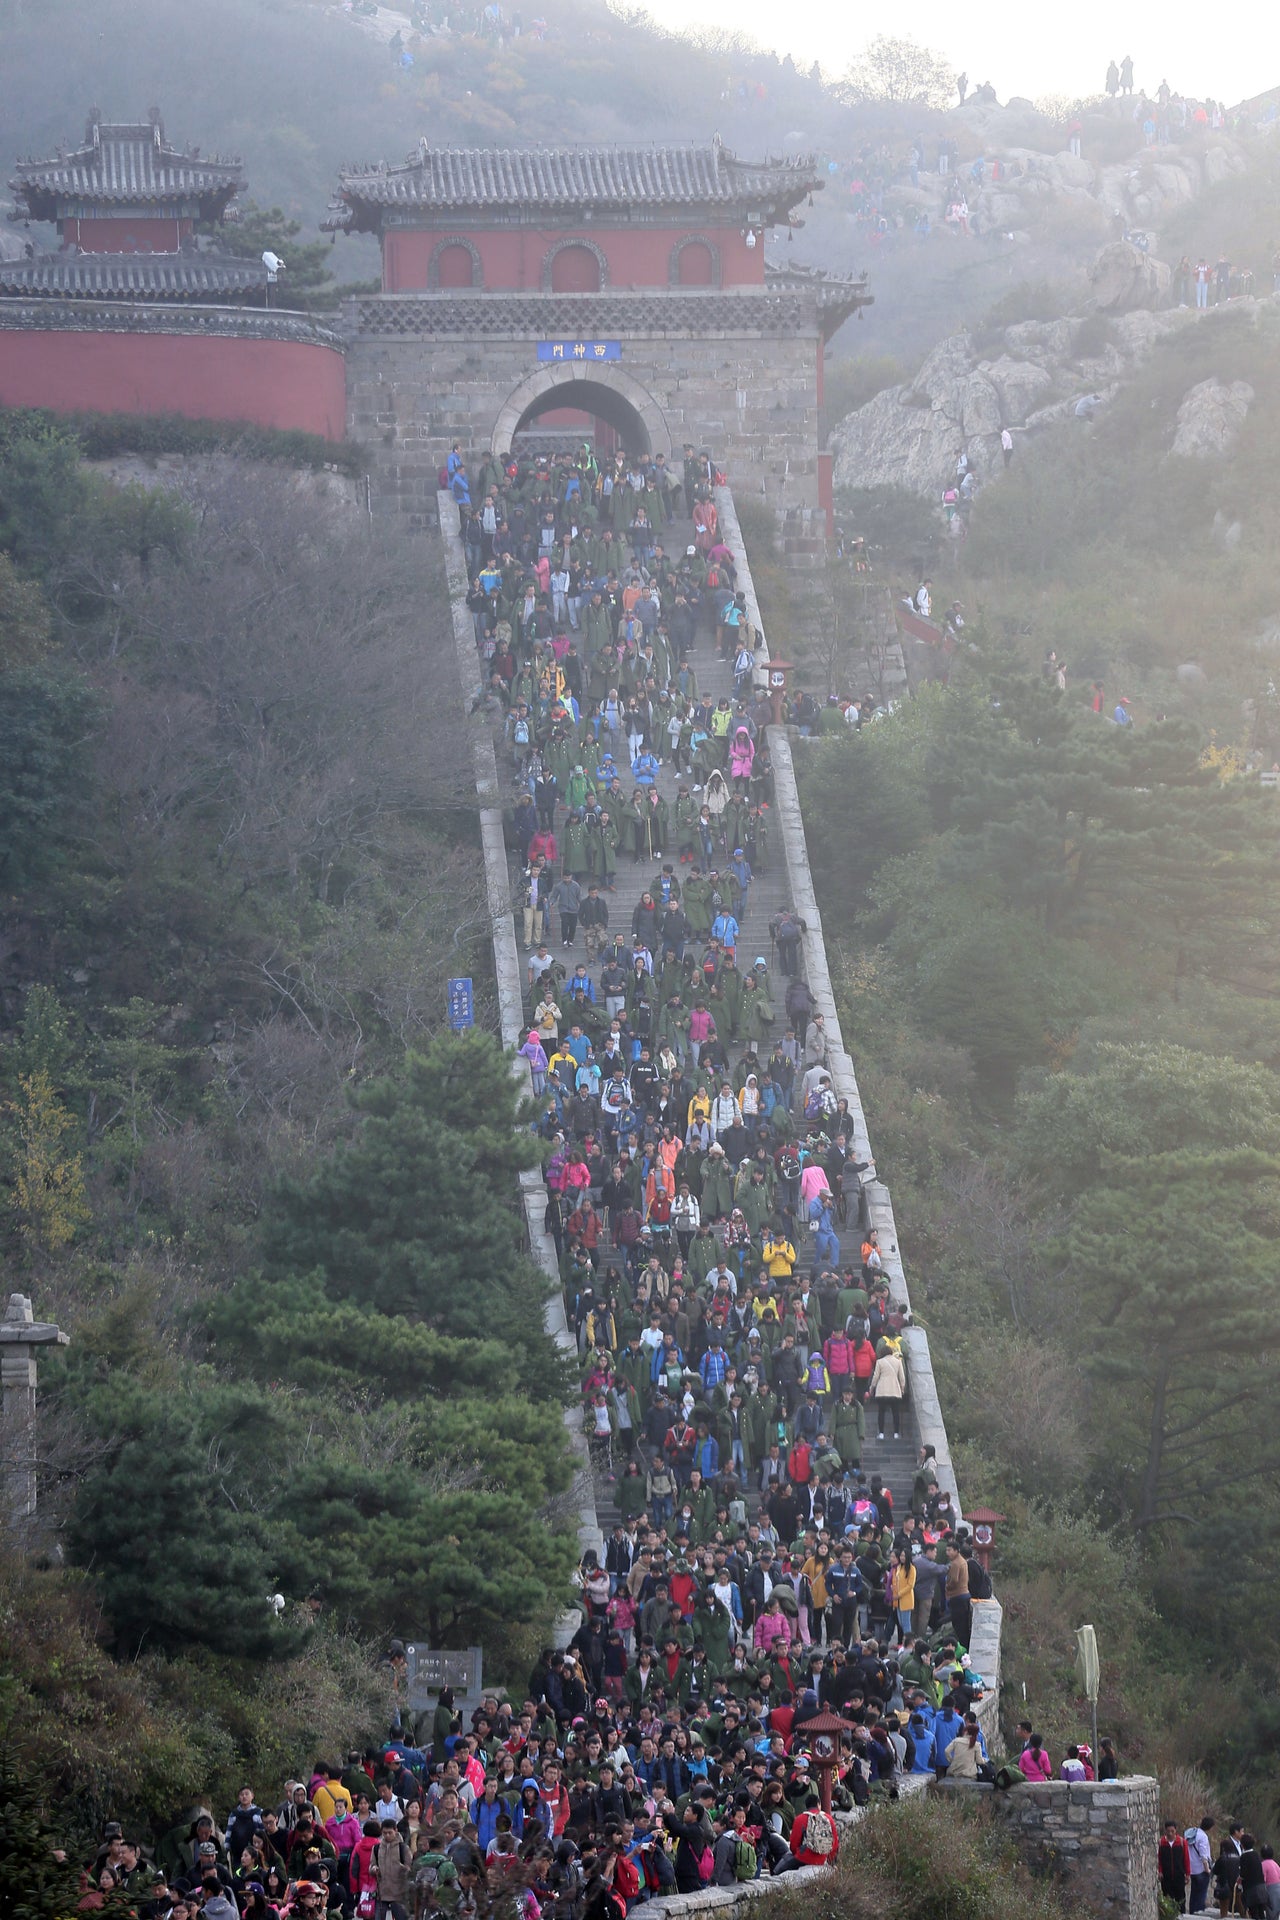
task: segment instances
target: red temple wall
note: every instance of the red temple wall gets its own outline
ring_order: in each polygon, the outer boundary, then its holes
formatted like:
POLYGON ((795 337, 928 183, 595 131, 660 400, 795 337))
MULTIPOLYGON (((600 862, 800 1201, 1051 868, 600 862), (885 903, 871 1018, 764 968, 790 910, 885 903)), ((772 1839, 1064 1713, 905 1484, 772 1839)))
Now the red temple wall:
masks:
POLYGON ((576 231, 527 227, 492 230, 465 227, 389 231, 384 238, 384 290, 391 293, 425 290, 428 285, 428 262, 437 245, 455 235, 470 241, 480 253, 485 289, 539 291, 544 258, 556 243, 588 243, 602 250, 608 262, 610 287, 666 287, 671 284, 671 253, 676 242, 707 237, 719 248, 722 285, 762 285, 764 276, 764 245, 748 248, 738 226, 611 229, 591 224, 576 231))
POLYGON ((183 335, 67 332, 42 328, 0 335, 0 404, 72 412, 80 410, 144 414, 170 412, 197 419, 243 420, 274 428, 304 430, 336 441, 344 438, 346 413, 345 363, 341 352, 321 345, 259 339, 201 338, 183 335))
POLYGON ((192 221, 174 216, 162 217, 123 217, 67 218, 62 224, 63 244, 80 247, 83 252, 113 254, 136 253, 173 253, 178 251, 183 237, 192 230, 192 221))

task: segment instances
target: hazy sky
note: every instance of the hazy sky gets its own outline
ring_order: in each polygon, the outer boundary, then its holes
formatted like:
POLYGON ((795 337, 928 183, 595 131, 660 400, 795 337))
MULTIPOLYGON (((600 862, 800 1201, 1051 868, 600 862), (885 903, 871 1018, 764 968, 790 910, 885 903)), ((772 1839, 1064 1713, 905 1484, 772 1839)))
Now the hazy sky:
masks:
POLYGON ((838 73, 877 31, 907 36, 942 53, 976 85, 990 78, 1002 100, 1011 95, 1084 94, 1101 91, 1108 59, 1133 56, 1136 84, 1155 90, 1164 77, 1176 91, 1225 99, 1229 105, 1280 84, 1280 12, 1267 0, 1224 0, 1210 8, 1184 0, 1072 0, 1054 5, 1041 0, 989 0, 984 7, 958 8, 952 0, 918 0, 885 17, 829 0, 789 6, 774 0, 642 0, 648 11, 668 25, 690 27, 700 22, 748 32, 765 45, 810 64, 814 58, 838 73))

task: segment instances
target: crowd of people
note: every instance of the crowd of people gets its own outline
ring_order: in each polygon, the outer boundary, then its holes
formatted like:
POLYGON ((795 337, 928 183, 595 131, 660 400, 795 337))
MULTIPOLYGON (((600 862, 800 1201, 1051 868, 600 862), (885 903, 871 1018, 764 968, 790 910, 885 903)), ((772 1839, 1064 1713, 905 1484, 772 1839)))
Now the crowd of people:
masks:
POLYGON ((1240 1821, 1231 1820, 1215 1844, 1218 1822, 1207 1813, 1181 1832, 1175 1820, 1165 1820, 1158 1848, 1157 1870, 1160 1893, 1179 1910, 1194 1914, 1209 1912, 1211 1898, 1220 1916, 1243 1915, 1252 1920, 1276 1920, 1280 1913, 1280 1865, 1271 1846, 1260 1842, 1240 1821))
MULTIPOLYGON (((303 1920, 420 1920, 426 1915, 617 1920, 651 1897, 739 1883, 834 1861, 839 1829, 822 1807, 804 1726, 821 1711, 836 1710, 853 1725, 831 1798, 837 1810, 897 1791, 904 1777, 951 1770, 967 1778, 986 1765, 985 1743, 970 1706, 974 1688, 952 1672, 955 1642, 919 1642, 901 1664, 886 1661, 872 1643, 792 1662, 790 1655, 745 1658, 741 1646, 713 1682, 702 1649, 640 1662, 643 1679, 620 1700, 591 1690, 589 1659, 577 1650, 542 1654, 520 1701, 492 1692, 464 1716, 446 1687, 426 1714, 404 1713, 387 1745, 315 1764, 304 1779, 286 1781, 279 1801, 246 1784, 220 1820, 203 1808, 152 1846, 140 1847, 111 1821, 84 1876, 83 1911, 109 1905, 154 1920, 268 1920, 287 1914, 303 1920)), ((664 1584, 645 1546, 644 1566, 614 1577, 616 1589, 656 1598, 664 1584)), ((769 1614, 744 1577, 748 1608, 769 1614)), ((403 1647, 392 1643, 392 1665, 403 1665, 403 1647)))

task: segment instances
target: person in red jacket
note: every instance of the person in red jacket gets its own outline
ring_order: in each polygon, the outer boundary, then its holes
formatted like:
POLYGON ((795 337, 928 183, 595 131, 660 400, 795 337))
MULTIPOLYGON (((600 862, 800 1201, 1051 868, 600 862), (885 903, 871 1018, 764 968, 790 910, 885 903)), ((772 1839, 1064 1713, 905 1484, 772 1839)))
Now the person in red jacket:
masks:
POLYGON ((1163 1835, 1158 1846, 1157 1867, 1161 1891, 1177 1903, 1180 1912, 1183 1908, 1186 1892, 1191 1876, 1190 1852, 1186 1840, 1175 1821, 1170 1820, 1165 1822, 1163 1835))
POLYGON ((814 1804, 796 1817, 791 1831, 789 1844, 792 1855, 801 1866, 820 1866, 833 1863, 838 1856, 839 1838, 833 1819, 814 1804))
POLYGON ((869 1339, 863 1338, 855 1343, 852 1359, 852 1369, 857 1397, 860 1402, 865 1402, 868 1394, 870 1382, 875 1367, 876 1357, 875 1348, 869 1339))
POLYGON ((371 1863, 380 1841, 380 1822, 375 1818, 364 1822, 362 1837, 352 1849, 348 1867, 348 1885, 354 1902, 358 1904, 360 1895, 364 1888, 375 1885, 371 1863))

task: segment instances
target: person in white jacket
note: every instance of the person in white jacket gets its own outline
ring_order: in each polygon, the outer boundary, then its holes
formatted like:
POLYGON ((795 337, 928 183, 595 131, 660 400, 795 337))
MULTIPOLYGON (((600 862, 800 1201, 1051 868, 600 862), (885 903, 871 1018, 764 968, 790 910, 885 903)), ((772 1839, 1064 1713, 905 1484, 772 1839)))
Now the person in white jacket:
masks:
POLYGON ((895 1439, 901 1437, 901 1406, 906 1390, 906 1371, 901 1355, 895 1348, 885 1343, 878 1357, 871 1377, 870 1394, 876 1409, 879 1441, 884 1442, 886 1418, 892 1412, 895 1439))

